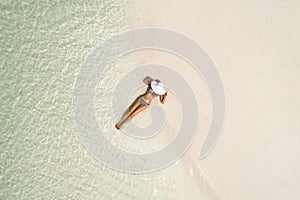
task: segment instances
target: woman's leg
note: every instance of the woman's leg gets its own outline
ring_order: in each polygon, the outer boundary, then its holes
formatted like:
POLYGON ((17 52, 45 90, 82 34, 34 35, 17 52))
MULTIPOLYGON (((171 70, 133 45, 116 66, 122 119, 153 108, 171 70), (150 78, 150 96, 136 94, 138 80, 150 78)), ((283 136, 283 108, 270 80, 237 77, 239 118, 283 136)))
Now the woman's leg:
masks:
POLYGON ((120 129, 122 125, 126 122, 130 120, 130 117, 133 112, 141 105, 140 102, 140 98, 136 99, 135 101, 130 108, 128 112, 124 114, 122 118, 115 126, 117 129, 120 129))
POLYGON ((137 115, 139 113, 144 110, 149 106, 147 105, 140 105, 139 107, 130 114, 131 119, 137 115))
POLYGON ((114 126, 118 129, 120 129, 123 124, 128 122, 133 119, 133 117, 137 115, 139 113, 144 110, 149 106, 147 105, 141 105, 139 106, 129 115, 128 116, 125 120, 121 121, 117 124, 114 126))
POLYGON ((120 129, 122 124, 126 121, 126 118, 127 120, 129 116, 128 111, 122 116, 122 117, 119 121, 115 126, 117 129, 120 129))
POLYGON ((139 99, 138 97, 130 108, 129 110, 128 115, 130 115, 141 105, 140 100, 140 96, 139 99))

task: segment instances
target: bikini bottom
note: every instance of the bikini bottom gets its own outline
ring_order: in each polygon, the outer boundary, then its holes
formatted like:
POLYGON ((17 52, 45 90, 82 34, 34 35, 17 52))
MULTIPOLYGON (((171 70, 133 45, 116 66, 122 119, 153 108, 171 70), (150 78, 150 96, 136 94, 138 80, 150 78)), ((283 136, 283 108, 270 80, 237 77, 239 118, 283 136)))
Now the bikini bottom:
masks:
POLYGON ((141 95, 140 100, 140 104, 143 105, 151 105, 149 103, 145 101, 143 97, 141 95))

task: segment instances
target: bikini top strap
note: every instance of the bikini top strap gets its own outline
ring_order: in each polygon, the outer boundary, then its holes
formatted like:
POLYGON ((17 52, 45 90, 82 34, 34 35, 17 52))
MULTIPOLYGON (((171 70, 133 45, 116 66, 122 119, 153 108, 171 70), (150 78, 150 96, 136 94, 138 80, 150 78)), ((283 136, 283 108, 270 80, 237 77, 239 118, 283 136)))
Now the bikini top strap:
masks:
POLYGON ((150 95, 154 97, 159 96, 158 94, 154 93, 153 94, 153 90, 150 86, 150 84, 147 89, 147 93, 152 94, 150 95))

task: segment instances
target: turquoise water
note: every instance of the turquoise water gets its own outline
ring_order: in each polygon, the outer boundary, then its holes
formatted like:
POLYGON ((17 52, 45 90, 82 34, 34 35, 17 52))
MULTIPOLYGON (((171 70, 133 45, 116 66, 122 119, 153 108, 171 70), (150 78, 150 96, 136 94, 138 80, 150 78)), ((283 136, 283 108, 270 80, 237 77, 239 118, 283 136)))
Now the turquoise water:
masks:
POLYGON ((129 1, 116 0, 112 1, 51 1, 16 1, 0 1, 0 63, 0 128, 0 153, 1 157, 0 174, 0 199, 131 199, 184 199, 185 194, 191 194, 195 190, 186 185, 182 185, 174 175, 174 169, 146 175, 131 175, 118 172, 104 166, 94 159, 83 146, 76 132, 72 115, 72 103, 74 82, 79 69, 87 55, 103 41, 124 30, 130 28, 127 22, 129 1))
POLYGON ((86 55, 102 41, 125 28, 125 13, 126 1, 12 1, 1 1, 0 6, 0 38, 1 43, 0 100, 1 146, 0 144, 1 161, 0 199, 106 199, 122 197, 138 196, 136 191, 137 183, 133 184, 127 175, 123 175, 106 168, 94 160, 82 146, 75 131, 71 115, 72 111, 72 98, 73 86, 76 74, 86 55), (121 191, 126 185, 126 191, 121 191))

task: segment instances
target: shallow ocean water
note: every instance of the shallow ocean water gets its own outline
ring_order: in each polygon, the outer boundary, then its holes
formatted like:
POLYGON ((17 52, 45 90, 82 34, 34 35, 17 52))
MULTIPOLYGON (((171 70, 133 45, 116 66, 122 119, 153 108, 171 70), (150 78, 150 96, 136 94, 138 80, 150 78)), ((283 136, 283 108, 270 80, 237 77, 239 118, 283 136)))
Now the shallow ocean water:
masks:
MULTIPOLYGON (((76 132, 72 115, 72 100, 74 81, 80 67, 87 55, 104 40, 128 28, 126 21, 126 11, 129 1, 116 0, 112 1, 49 1, 9 1, 0 1, 0 49, 1 53, 0 76, 0 132, 0 152, 1 156, 0 175, 0 199, 135 199, 180 199, 184 196, 178 188, 175 177, 170 173, 165 171, 143 175, 133 175, 117 172, 106 167, 95 160, 83 146, 76 132)), ((183 191, 194 191, 191 189, 183 189, 183 191)))

